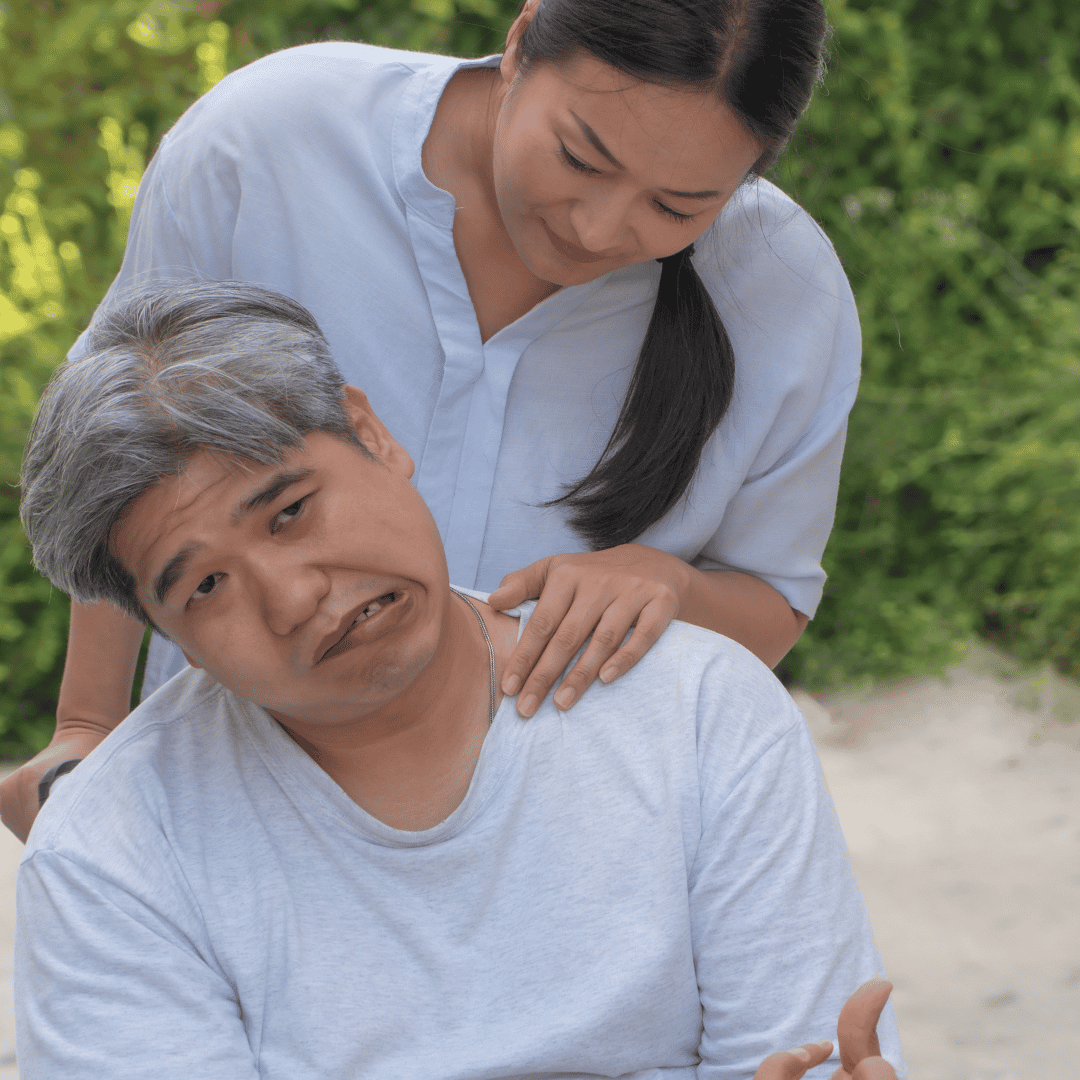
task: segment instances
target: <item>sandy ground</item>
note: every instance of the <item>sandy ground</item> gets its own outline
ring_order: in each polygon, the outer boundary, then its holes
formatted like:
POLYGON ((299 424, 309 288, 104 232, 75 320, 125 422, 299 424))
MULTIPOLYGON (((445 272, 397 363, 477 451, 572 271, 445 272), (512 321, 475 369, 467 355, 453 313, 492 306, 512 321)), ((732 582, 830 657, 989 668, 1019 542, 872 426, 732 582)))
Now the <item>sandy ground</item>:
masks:
MULTIPOLYGON (((1010 674, 999 659, 981 648, 945 680, 927 680, 816 699, 795 692, 816 738, 889 974, 913 1080, 1080 1080, 1080 721, 1080 688, 1051 676, 1010 674)), ((15 872, 22 845, 0 827, 0 1080, 16 1080, 11 965, 15 872)))

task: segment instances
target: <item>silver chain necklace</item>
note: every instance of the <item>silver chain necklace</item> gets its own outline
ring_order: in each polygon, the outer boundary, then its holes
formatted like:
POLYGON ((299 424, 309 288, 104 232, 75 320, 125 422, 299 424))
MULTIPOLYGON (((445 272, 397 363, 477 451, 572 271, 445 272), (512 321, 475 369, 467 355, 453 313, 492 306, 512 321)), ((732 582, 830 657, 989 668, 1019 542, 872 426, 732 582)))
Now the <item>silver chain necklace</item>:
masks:
POLYGON ((454 589, 450 589, 452 592, 466 602, 476 616, 479 623, 488 648, 490 672, 489 721, 489 727, 492 723, 496 712, 496 670, 494 648, 484 620, 477 608, 470 598, 454 589))

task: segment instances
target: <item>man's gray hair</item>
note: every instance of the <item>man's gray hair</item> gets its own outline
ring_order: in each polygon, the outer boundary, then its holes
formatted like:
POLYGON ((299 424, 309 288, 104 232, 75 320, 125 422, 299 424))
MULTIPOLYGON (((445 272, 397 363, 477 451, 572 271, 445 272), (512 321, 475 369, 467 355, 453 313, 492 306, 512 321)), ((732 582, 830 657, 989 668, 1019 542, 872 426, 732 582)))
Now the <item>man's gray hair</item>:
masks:
POLYGON ((137 598, 133 576, 108 550, 110 532, 130 503, 166 477, 178 474, 197 451, 206 448, 263 465, 281 460, 287 449, 302 448, 304 434, 321 430, 363 449, 351 425, 344 404, 344 381, 314 318, 297 302, 246 282, 207 282, 157 287, 137 293, 99 316, 89 331, 86 355, 60 365, 44 392, 31 430, 22 469, 21 519, 33 549, 34 565, 58 587, 83 603, 106 599, 134 616, 150 621, 137 598))

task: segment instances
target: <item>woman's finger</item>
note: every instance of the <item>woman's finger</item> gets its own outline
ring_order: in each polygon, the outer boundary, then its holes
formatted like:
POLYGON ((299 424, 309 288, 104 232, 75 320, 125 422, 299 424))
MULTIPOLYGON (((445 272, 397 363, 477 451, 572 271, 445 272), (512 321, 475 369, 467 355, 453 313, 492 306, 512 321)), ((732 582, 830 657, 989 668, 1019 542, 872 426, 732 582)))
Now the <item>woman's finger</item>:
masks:
POLYGON ((564 711, 572 707, 598 676, 607 684, 635 665, 657 641, 674 617, 674 606, 654 599, 641 609, 635 604, 612 604, 604 613, 584 653, 563 679, 554 697, 555 704, 564 711))
POLYGON ((754 1080, 799 1080, 809 1069, 818 1065, 827 1060, 832 1050, 832 1043, 826 1039, 816 1043, 806 1044, 788 1051, 779 1052, 771 1055, 764 1060, 754 1075, 754 1080))
POLYGON ((849 1074, 853 1073, 857 1065, 865 1058, 880 1056, 880 1047, 875 1027, 892 990, 892 985, 885 979, 875 978, 861 985, 851 996, 841 1010, 838 1022, 838 1041, 842 1067, 849 1074))
POLYGON ((548 584, 524 628, 519 641, 507 662, 502 682, 503 693, 510 697, 519 693, 518 712, 524 717, 531 717, 554 681, 583 642, 599 616, 598 611, 590 624, 579 612, 576 618, 567 619, 575 600, 575 586, 551 580, 548 584), (562 666, 552 671, 558 655, 562 655, 562 666), (544 662, 541 671, 536 671, 542 657, 544 662), (587 628, 579 631, 578 624, 587 624, 587 628))
POLYGON ((634 632, 599 670, 599 678, 606 683, 610 683, 631 669, 656 643, 675 617, 677 610, 676 605, 669 600, 653 600, 643 609, 636 620, 634 632))
MULTIPOLYGON (((578 595, 560 622, 553 629, 547 621, 542 630, 551 630, 546 643, 529 671, 525 673, 523 686, 519 695, 518 712, 525 717, 531 717, 554 684, 563 674, 573 658, 597 627, 610 602, 607 598, 596 597, 584 599, 578 595)), ((525 627, 527 632, 540 609, 539 604, 525 627)), ((605 631, 605 639, 619 630, 605 631)), ((628 625, 620 632, 624 637, 628 625)), ((524 643, 524 632, 519 647, 524 643)))
POLYGON ((498 589, 491 593, 488 600, 489 606, 496 610, 504 610, 515 607, 527 600, 539 597, 542 593, 548 574, 552 557, 547 557, 533 563, 522 569, 507 574, 502 580, 498 589))

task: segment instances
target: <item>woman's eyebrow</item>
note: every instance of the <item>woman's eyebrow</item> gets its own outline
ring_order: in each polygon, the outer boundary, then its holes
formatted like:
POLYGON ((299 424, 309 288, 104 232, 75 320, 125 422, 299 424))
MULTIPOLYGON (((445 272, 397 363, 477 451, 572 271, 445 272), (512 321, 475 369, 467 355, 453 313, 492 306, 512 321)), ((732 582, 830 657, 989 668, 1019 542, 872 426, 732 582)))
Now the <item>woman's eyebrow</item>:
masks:
POLYGON ((278 471, 268 479, 266 483, 236 507, 232 515, 233 524, 238 524, 243 517, 275 501, 287 488, 308 478, 314 472, 310 468, 278 471))
POLYGON ((570 109, 569 113, 579 126, 583 134, 599 153, 607 159, 612 165, 621 170, 625 170, 625 166, 614 157, 591 127, 570 109))
MULTIPOLYGON (((602 156, 618 169, 625 170, 625 166, 614 157, 597 135, 590 125, 570 110, 569 113, 578 125, 586 138, 602 156)), ((716 198, 722 193, 718 190, 706 190, 695 192, 686 192, 669 189, 658 189, 666 194, 681 198, 701 200, 716 198)))

